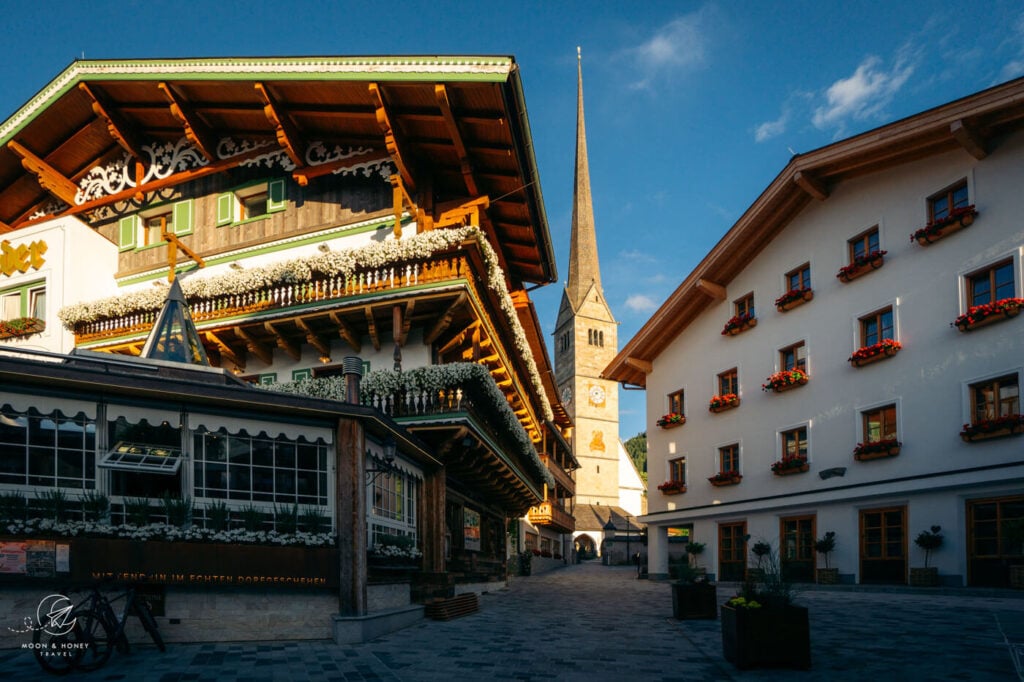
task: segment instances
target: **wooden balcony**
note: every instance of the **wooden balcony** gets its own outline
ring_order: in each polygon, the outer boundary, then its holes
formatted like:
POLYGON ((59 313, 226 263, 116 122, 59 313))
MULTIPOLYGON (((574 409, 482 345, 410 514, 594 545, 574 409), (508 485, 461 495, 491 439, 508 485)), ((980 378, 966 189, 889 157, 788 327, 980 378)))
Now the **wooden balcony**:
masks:
POLYGON ((529 509, 528 519, 533 525, 547 527, 561 533, 572 533, 575 529, 575 520, 570 514, 550 500, 546 500, 540 504, 529 509))
POLYGON ((550 456, 541 454, 542 461, 555 479, 557 485, 564 490, 568 494, 565 496, 571 496, 575 494, 575 483, 571 476, 550 456))

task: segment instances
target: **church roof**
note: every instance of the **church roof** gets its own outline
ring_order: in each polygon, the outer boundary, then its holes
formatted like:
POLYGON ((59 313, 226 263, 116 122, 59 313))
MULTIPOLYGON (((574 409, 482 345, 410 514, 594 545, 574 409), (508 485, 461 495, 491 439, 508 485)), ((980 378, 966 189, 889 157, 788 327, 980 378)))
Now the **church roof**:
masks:
POLYGON ((584 114, 583 92, 581 58, 578 47, 578 95, 576 153, 569 271, 566 293, 573 310, 578 310, 590 288, 593 284, 601 291, 600 273, 590 180, 584 114))
POLYGON ((576 504, 574 511, 577 531, 601 532, 610 520, 618 532, 625 532, 628 527, 631 531, 639 533, 645 528, 637 522, 637 517, 631 514, 621 507, 615 506, 588 504, 576 504))

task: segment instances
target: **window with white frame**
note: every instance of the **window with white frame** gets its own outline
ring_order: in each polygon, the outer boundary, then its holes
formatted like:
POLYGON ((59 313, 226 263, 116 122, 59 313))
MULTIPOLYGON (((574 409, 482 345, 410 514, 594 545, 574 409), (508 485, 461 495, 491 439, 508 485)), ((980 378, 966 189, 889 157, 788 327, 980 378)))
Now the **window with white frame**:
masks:
POLYGON ((801 426, 796 428, 787 430, 780 432, 781 458, 783 461, 787 461, 799 458, 806 459, 808 455, 808 439, 806 426, 801 426))
MULTIPOLYGON (((388 474, 376 475, 368 485, 368 542, 370 546, 377 545, 382 536, 397 536, 411 538, 415 544, 417 537, 417 502, 418 480, 411 474, 400 469, 388 474)), ((376 461, 371 457, 367 457, 367 469, 375 468, 376 461)))
POLYGON ((33 318, 45 320, 46 312, 46 287, 44 281, 34 281, 13 287, 8 287, 0 291, 0 319, 7 321, 22 318, 33 318))
POLYGON ((164 244, 163 235, 165 231, 178 237, 192 234, 194 230, 194 200, 190 199, 170 204, 165 204, 140 211, 139 213, 123 217, 118 222, 118 245, 121 252, 164 244))
POLYGON ((1 405, 0 410, 0 484, 78 489, 94 489, 95 485, 96 422, 82 413, 67 415, 58 410, 42 412, 30 407, 24 412, 13 409, 10 405, 1 405))

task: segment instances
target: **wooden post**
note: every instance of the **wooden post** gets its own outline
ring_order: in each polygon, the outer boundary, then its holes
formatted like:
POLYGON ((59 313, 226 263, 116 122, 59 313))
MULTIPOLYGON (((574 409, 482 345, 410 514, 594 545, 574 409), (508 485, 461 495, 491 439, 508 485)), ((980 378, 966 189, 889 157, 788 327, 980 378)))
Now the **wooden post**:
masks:
POLYGON ((423 540, 424 563, 423 570, 427 573, 444 573, 446 569, 445 544, 446 528, 446 475, 444 467, 435 471, 426 473, 423 487, 421 515, 423 540))
POLYGON ((367 551, 365 457, 365 437, 361 423, 354 419, 339 419, 336 437, 336 523, 338 531, 340 577, 339 584, 339 613, 343 616, 362 616, 367 614, 367 570, 366 557, 367 551))

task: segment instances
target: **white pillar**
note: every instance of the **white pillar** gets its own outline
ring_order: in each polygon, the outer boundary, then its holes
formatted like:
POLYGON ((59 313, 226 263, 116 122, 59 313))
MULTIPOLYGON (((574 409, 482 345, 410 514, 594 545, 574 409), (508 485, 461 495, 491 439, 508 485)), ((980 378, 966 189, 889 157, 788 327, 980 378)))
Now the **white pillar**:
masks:
POLYGON ((665 579, 669 578, 668 563, 668 526, 660 526, 648 525, 648 571, 650 579, 665 579))

